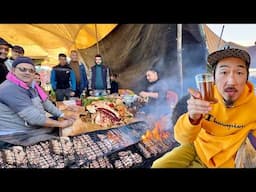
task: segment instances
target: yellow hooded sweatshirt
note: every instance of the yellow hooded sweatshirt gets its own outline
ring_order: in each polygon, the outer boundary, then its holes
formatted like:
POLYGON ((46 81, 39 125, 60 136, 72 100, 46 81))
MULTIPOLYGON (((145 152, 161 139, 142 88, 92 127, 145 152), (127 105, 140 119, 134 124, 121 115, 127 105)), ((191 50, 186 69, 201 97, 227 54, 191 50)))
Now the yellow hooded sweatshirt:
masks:
POLYGON ((182 144, 190 143, 194 143, 196 151, 202 162, 209 168, 231 168, 235 167, 234 159, 238 150, 250 131, 256 136, 256 97, 254 93, 254 87, 249 81, 245 87, 243 94, 238 99, 231 108, 227 108, 224 103, 222 97, 217 90, 216 85, 214 88, 214 95, 218 100, 218 104, 212 104, 212 110, 206 115, 204 117, 198 125, 193 125, 190 123, 188 113, 181 116, 174 127, 174 136, 176 140, 182 144))

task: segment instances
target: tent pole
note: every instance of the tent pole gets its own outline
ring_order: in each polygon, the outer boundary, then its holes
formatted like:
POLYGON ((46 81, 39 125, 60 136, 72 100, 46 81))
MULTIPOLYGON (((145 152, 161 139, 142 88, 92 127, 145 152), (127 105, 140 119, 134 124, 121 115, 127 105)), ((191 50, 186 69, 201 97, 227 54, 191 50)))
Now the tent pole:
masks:
POLYGON ((183 77, 182 56, 182 24, 177 24, 177 60, 179 68, 180 80, 180 90, 181 88, 180 97, 184 96, 183 95, 183 77))
POLYGON ((218 43, 217 50, 221 49, 220 48, 222 37, 224 29, 225 24, 224 26, 223 24, 221 32, 218 43))
POLYGON ((99 49, 98 36, 97 28, 97 24, 95 24, 95 32, 96 36, 97 50, 97 54, 99 54, 99 49))

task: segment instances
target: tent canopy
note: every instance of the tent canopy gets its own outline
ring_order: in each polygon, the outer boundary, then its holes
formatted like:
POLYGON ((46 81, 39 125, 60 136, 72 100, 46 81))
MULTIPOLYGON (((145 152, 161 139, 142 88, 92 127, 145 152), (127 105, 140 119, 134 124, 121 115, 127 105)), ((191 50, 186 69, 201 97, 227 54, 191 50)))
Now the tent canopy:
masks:
POLYGON ((182 24, 182 66, 177 63, 177 24, 82 24, 0 24, 0 37, 4 38, 10 43, 23 46, 25 50, 25 55, 33 58, 40 57, 45 59, 44 65, 52 66, 58 63, 57 58, 59 53, 66 53, 68 56, 71 49, 78 49, 82 59, 88 68, 94 65, 94 57, 98 50, 103 57, 104 64, 108 66, 112 72, 119 74, 118 81, 121 88, 133 89, 136 93, 146 88, 148 83, 145 77, 145 73, 148 69, 153 68, 158 69, 160 78, 168 83, 169 89, 175 91, 180 96, 186 91, 188 87, 195 87, 194 79, 194 75, 202 72, 206 70, 206 57, 207 51, 203 31, 200 24, 182 24), (184 86, 182 89, 179 83, 183 79, 184 86), (182 68, 183 74, 179 74, 182 68), (96 44, 98 38, 98 44, 96 44))
POLYGON ((25 55, 36 59, 37 58, 44 59, 44 62, 42 64, 50 66, 57 65, 58 53, 64 53, 69 54, 69 51, 73 49, 82 49, 90 47, 95 44, 102 39, 108 34, 115 28, 117 24, 0 24, 0 36, 6 40, 10 43, 14 45, 19 45, 25 48, 25 55))
MULTIPOLYGON (((103 39, 99 43, 100 54, 102 55, 104 64, 110 68, 112 73, 118 73, 118 81, 121 88, 127 88, 131 89, 137 93, 142 90, 145 90, 148 85, 145 74, 148 69, 155 68, 159 73, 160 79, 166 81, 170 90, 174 90, 180 96, 182 96, 182 92, 187 93, 187 87, 196 87, 194 78, 195 74, 204 72, 206 69, 206 57, 207 51, 203 32, 200 24, 182 24, 182 66, 183 76, 180 75, 181 66, 177 63, 177 24, 119 24, 114 30, 103 39), (183 91, 181 91, 180 82, 183 78, 184 86, 183 91)), ((94 57, 96 53, 96 45, 85 49, 78 49, 81 55, 86 64, 90 67, 95 64, 94 57)))

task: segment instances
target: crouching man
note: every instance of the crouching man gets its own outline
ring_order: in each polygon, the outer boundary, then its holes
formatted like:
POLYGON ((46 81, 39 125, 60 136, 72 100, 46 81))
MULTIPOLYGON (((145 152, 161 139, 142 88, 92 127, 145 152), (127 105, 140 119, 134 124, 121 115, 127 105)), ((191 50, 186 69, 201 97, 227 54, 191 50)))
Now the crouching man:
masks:
POLYGON ((64 128, 72 125, 75 119, 72 117, 65 117, 64 114, 49 101, 47 95, 34 80, 35 70, 35 66, 32 60, 27 57, 18 57, 13 63, 11 72, 7 73, 6 79, 0 86, 0 141, 15 144, 26 145, 34 143, 38 141, 49 139, 51 136, 46 134, 53 132, 54 128, 64 128), (54 118, 63 117, 64 121, 58 121, 47 117, 46 112, 50 113, 54 118))

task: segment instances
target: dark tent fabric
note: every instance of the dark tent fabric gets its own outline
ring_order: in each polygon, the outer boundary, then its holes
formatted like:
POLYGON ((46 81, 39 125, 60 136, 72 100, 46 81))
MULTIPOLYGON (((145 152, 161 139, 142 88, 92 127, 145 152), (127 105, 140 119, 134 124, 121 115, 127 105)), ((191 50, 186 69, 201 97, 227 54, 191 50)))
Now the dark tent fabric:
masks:
MULTIPOLYGON (((103 57, 104 63, 115 73, 119 74, 119 78, 120 88, 126 88, 131 89, 138 93, 139 91, 144 90, 147 85, 145 74, 148 69, 155 68, 160 72, 160 78, 167 81, 170 90, 174 90, 181 98, 181 88, 180 84, 181 78, 179 74, 180 67, 177 62, 177 24, 120 24, 107 36, 98 43, 100 52, 103 57)), ((182 24, 182 52, 183 88, 184 92, 183 95, 187 93, 187 87, 195 87, 194 78, 195 74, 201 72, 206 71, 206 59, 207 51, 203 33, 199 24, 182 24)), ((90 67, 94 64, 94 57, 97 53, 97 45, 86 49, 81 49, 80 52, 86 64, 90 67)))

